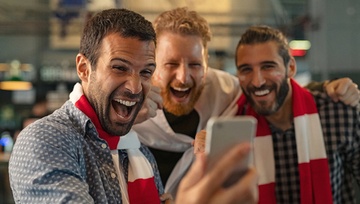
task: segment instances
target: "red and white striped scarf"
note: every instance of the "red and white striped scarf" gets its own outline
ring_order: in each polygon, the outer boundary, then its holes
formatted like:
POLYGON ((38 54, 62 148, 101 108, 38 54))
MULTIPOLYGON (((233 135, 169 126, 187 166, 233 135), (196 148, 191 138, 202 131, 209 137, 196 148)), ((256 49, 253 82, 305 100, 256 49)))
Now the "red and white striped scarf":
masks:
MULTIPOLYGON (((332 195, 330 181, 330 176, 327 158, 324 143, 322 130, 319 117, 314 99, 310 92, 298 85, 295 81, 291 79, 292 93, 292 108, 294 120, 298 160, 298 165, 300 181, 300 200, 302 204, 323 204, 332 203, 332 195)), ((257 118, 258 122, 256 137, 254 140, 254 163, 259 175, 259 203, 264 203, 269 204, 276 203, 275 186, 275 166, 271 131, 265 117, 258 115, 250 106, 246 101, 246 97, 243 95, 239 98, 238 105, 238 115, 251 115, 257 118)))
POLYGON ((131 204, 150 203, 159 204, 160 200, 157 189, 154 179, 154 174, 151 165, 147 159, 142 153, 139 149, 140 147, 140 143, 135 132, 131 132, 131 133, 125 136, 120 137, 120 136, 109 135, 106 131, 104 131, 96 114, 94 110, 83 93, 81 84, 76 83, 73 90, 70 94, 70 101, 79 109, 88 116, 96 128, 99 134, 100 138, 104 139, 108 144, 110 150, 126 149, 129 158, 128 173, 127 189, 121 189, 128 192, 128 199, 131 204))

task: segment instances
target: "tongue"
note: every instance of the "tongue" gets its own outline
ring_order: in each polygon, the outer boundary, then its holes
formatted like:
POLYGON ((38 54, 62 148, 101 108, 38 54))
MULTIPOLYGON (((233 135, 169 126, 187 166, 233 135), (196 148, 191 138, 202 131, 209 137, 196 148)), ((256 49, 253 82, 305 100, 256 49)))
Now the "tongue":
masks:
POLYGON ((121 116, 125 117, 129 114, 128 112, 128 108, 126 106, 119 104, 121 103, 113 102, 113 106, 117 114, 121 116))
POLYGON ((179 98, 185 97, 188 93, 188 91, 184 92, 185 91, 180 91, 172 90, 173 95, 179 98))

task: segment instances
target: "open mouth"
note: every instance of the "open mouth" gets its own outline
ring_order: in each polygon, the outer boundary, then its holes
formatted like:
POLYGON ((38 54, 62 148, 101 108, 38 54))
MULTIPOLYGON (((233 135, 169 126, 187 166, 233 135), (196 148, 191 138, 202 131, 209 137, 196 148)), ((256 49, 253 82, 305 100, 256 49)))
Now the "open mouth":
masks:
POLYGON ((170 90, 173 95, 178 98, 183 98, 187 97, 190 93, 191 92, 191 88, 184 88, 174 87, 170 87, 170 90))
POLYGON ((253 92, 255 96, 264 96, 270 93, 271 90, 269 89, 264 89, 266 90, 261 90, 255 91, 253 92))
POLYGON ((137 102, 132 101, 128 101, 119 99, 114 99, 112 102, 112 107, 113 105, 114 109, 118 116, 123 117, 121 118, 126 118, 130 116, 134 107, 136 103, 137 102))

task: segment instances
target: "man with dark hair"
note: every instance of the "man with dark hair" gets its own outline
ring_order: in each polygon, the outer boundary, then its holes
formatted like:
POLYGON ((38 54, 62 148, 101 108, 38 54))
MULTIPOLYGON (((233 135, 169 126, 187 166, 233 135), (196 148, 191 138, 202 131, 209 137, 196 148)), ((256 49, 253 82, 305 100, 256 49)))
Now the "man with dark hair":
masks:
POLYGON ((237 74, 243 93, 238 102, 238 115, 251 115, 257 118, 258 122, 257 134, 254 143, 254 156, 255 166, 259 173, 259 203, 355 203, 353 184, 353 180, 360 184, 360 119, 359 104, 352 107, 341 102, 335 102, 324 93, 316 91, 311 92, 299 86, 293 78, 296 73, 296 63, 294 57, 290 53, 286 37, 279 30, 265 26, 252 26, 241 37, 236 50, 236 60, 237 74))
POLYGON ((23 203, 38 203, 42 202, 51 203, 69 202, 82 203, 114 203, 121 200, 136 203, 139 198, 147 200, 151 203, 160 202, 159 196, 164 192, 154 159, 149 151, 141 145, 137 138, 130 135, 123 139, 119 137, 128 133, 150 89, 151 77, 155 69, 155 33, 151 23, 138 14, 124 9, 120 10, 113 9, 103 11, 97 14, 86 23, 81 40, 79 53, 76 57, 76 67, 81 83, 76 84, 70 96, 70 100, 52 114, 37 121, 23 130, 18 137, 9 163, 10 179, 15 201, 23 203), (131 171, 132 168, 143 169, 139 172, 131 171), (129 162, 129 172, 126 166, 124 162, 129 162))

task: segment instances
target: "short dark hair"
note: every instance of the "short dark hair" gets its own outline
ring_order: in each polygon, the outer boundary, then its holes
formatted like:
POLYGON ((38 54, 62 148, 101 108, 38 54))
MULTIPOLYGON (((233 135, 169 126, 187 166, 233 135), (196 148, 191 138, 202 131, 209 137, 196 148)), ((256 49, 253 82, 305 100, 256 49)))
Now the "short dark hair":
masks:
MULTIPOLYGON (((288 63, 290 59, 289 47, 288 42, 286 37, 280 30, 263 25, 259 25, 261 26, 252 26, 247 29, 244 34, 242 34, 241 38, 236 48, 236 54, 238 49, 241 45, 248 45, 261 43, 265 43, 271 41, 276 42, 278 45, 278 52, 279 54, 283 59, 285 67, 288 63)), ((235 60, 237 61, 237 59, 235 56, 235 60)))
POLYGON ((107 35, 111 33, 118 33, 121 37, 137 38, 142 41, 154 41, 156 44, 156 35, 154 30, 152 24, 141 15, 135 12, 125 9, 108 9, 100 12, 88 20, 84 28, 80 43, 80 48, 79 52, 89 59, 91 63, 92 67, 96 67, 97 62, 99 55, 98 51, 101 45, 102 39, 107 35))

